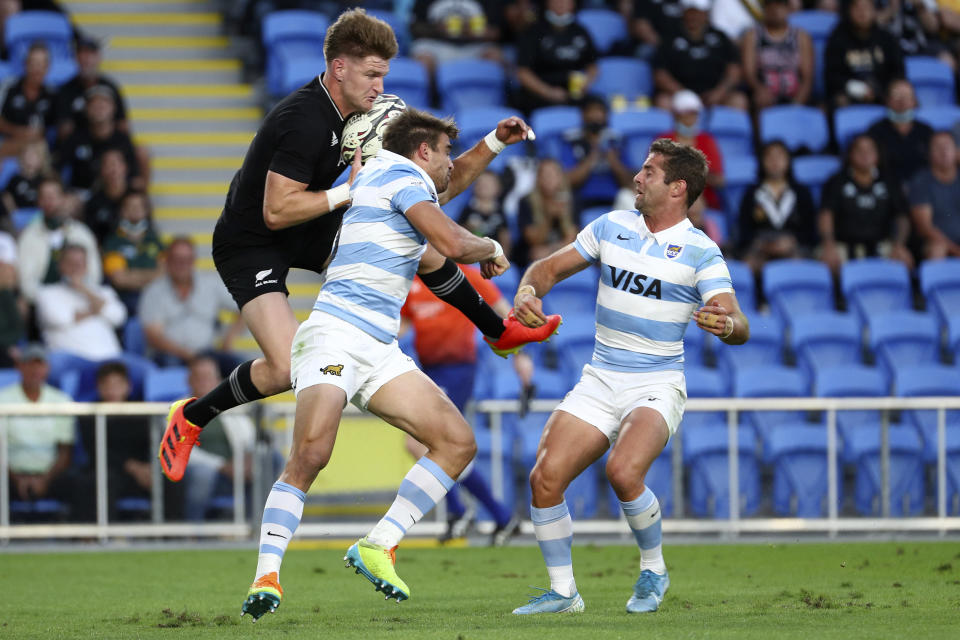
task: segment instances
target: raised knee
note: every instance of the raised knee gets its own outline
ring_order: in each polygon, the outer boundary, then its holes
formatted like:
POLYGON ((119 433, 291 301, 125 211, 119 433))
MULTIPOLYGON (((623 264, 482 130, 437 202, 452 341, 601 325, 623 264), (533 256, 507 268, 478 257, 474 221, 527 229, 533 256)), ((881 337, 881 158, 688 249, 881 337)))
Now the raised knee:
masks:
POLYGON ((566 487, 559 473, 549 465, 538 462, 534 467, 530 474, 530 483, 532 495, 539 498, 556 497, 562 496, 563 492, 566 487))
POLYGON ((643 475, 639 473, 630 465, 622 463, 618 458, 611 456, 608 460, 605 469, 606 476, 610 484, 619 495, 622 492, 628 492, 632 489, 643 486, 643 475))
POLYGON ((309 469, 316 473, 326 467, 330 460, 331 452, 328 447, 318 440, 314 441, 308 440, 294 450, 292 457, 292 461, 299 467, 309 469))

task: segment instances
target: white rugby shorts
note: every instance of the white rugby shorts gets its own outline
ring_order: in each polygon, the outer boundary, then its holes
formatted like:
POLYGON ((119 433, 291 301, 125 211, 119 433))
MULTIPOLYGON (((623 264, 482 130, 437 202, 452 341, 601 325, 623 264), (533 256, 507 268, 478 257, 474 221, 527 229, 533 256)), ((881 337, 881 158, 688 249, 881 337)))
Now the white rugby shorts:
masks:
POLYGON ((686 397, 685 379, 682 370, 673 370, 637 373, 601 369, 588 364, 583 368, 580 380, 556 408, 571 414, 597 428, 607 437, 612 446, 616 440, 623 421, 632 410, 641 407, 649 407, 659 412, 665 420, 671 437, 675 434, 682 418, 686 397))
POLYGON ((336 386, 344 390, 348 401, 365 410, 371 397, 387 382, 409 371, 417 370, 417 366, 411 358, 402 353, 396 340, 389 344, 381 342, 359 328, 333 315, 314 310, 295 335, 291 351, 291 383, 295 394, 308 387, 324 383, 336 386))

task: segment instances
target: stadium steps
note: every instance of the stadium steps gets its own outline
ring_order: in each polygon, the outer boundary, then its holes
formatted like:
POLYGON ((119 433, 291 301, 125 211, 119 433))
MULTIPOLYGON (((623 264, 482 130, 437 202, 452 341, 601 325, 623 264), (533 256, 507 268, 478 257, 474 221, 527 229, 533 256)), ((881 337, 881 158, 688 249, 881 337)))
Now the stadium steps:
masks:
MULTIPOLYGON (((76 26, 103 41, 103 71, 119 83, 128 103, 135 142, 149 148, 152 160, 150 192, 158 228, 163 236, 189 235, 197 244, 198 268, 213 270, 210 243, 215 222, 220 213, 229 184, 263 116, 258 90, 242 81, 241 55, 223 33, 222 18, 216 11, 216 3, 208 0, 63 0, 76 26)), ((300 319, 307 315, 317 294, 317 277, 295 270, 290 280, 291 301, 300 319)), ((247 333, 237 342, 238 349, 253 356, 260 351, 247 333)))

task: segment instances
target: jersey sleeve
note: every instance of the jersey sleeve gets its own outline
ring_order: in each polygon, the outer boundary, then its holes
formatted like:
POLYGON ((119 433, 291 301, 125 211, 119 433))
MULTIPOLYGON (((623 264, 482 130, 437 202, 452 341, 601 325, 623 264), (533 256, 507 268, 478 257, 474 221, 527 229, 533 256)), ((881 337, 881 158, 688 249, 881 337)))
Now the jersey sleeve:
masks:
POLYGON ((600 239, 604 226, 606 215, 604 215, 592 222, 581 230, 573 244, 576 250, 587 260, 591 262, 595 262, 600 259, 600 239))
POLYGON ((714 245, 704 249, 703 254, 695 273, 695 285, 704 304, 714 296, 721 293, 733 293, 733 284, 725 261, 718 247, 714 245))
POLYGON ((301 183, 309 184, 313 176, 313 171, 320 153, 329 151, 321 145, 317 144, 318 140, 329 140, 331 134, 318 118, 309 118, 291 111, 283 114, 278 123, 279 132, 277 145, 270 163, 269 170, 301 183))
POLYGON ((436 199, 422 178, 410 175, 404 177, 398 178, 395 191, 391 197, 391 204, 404 215, 409 208, 421 202, 436 202, 436 199))

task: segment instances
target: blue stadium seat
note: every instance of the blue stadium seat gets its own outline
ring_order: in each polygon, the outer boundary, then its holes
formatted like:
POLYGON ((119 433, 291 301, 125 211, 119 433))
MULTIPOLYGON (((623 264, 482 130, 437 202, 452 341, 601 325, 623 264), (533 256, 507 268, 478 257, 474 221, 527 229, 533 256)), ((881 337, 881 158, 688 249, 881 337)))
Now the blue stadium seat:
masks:
MULTIPOLYGON (((923 446, 915 430, 907 427, 889 427, 890 463, 889 467, 890 489, 890 514, 894 516, 919 515, 923 510, 924 503, 923 446)), ((855 430, 850 443, 849 457, 856 461, 855 495, 854 500, 856 509, 863 515, 876 516, 881 515, 881 436, 880 429, 868 426, 862 426, 855 430)))
POLYGON ((611 207, 590 207, 580 211, 580 218, 579 223, 581 228, 585 227, 598 218, 611 211, 611 207))
POLYGON ((746 155, 753 155, 753 132, 749 114, 742 110, 721 106, 714 106, 710 110, 706 120, 706 130, 713 135, 717 142, 723 158, 746 155))
POLYGON ((72 48, 73 30, 66 15, 62 13, 50 11, 28 10, 11 15, 7 20, 4 27, 4 40, 9 53, 8 58, 14 69, 22 69, 30 45, 37 41, 43 41, 50 51, 51 59, 69 59, 73 57, 72 48))
MULTIPOLYGON (((705 367, 685 364, 684 374, 686 381, 687 393, 689 398, 720 398, 729 396, 731 392, 730 378, 716 369, 710 369, 705 367)), ((685 411, 682 420, 683 430, 690 425, 725 424, 727 419, 726 413, 722 411, 685 411)))
POLYGON ((765 108, 761 113, 759 126, 761 144, 780 139, 793 153, 802 148, 812 152, 819 152, 825 149, 829 142, 829 133, 827 121, 822 112, 817 108, 798 105, 782 105, 765 108))
POLYGON ((12 368, 4 368, 0 370, 0 389, 19 383, 20 379, 20 375, 19 370, 12 368))
MULTIPOLYGON (((960 370, 942 365, 921 366, 903 367, 897 371, 895 382, 897 395, 903 397, 936 396, 960 396, 960 370)), ((924 461, 931 464, 937 461, 937 410, 930 410, 908 410, 904 412, 905 419, 914 426, 924 443, 924 461)), ((960 410, 947 410, 946 414, 947 438, 948 455, 960 454, 960 410)))
POLYGON ((737 230, 740 206, 744 193, 749 186, 757 181, 757 160, 753 155, 748 156, 737 156, 724 158, 724 172, 725 184, 723 196, 724 204, 724 210, 727 216, 727 229, 737 230))
POLYGON ((486 60, 458 60, 439 63, 436 70, 437 90, 441 99, 443 109, 452 113, 468 107, 487 106, 496 106, 504 104, 505 77, 503 69, 499 64, 486 60))
MULTIPOLYGON (((288 90, 297 74, 292 75, 283 69, 292 63, 301 77, 305 67, 304 61, 308 58, 315 62, 323 60, 323 40, 329 21, 322 13, 306 10, 283 10, 270 13, 263 18, 261 37, 266 53, 266 79, 268 91, 271 96, 280 97, 288 90)), ((324 67, 322 63, 318 66, 314 66, 310 77, 320 73, 324 67)), ((305 80, 294 87, 304 84, 305 80)))
POLYGON ((830 177, 840 169, 842 162, 838 157, 829 155, 811 155, 807 156, 801 156, 793 159, 793 173, 797 182, 807 187, 811 192, 815 207, 819 207, 821 193, 823 186, 830 177))
POLYGON ((49 383, 67 393, 77 401, 93 401, 96 396, 96 390, 92 386, 80 392, 79 385, 81 375, 91 381, 95 379, 95 370, 97 363, 63 351, 52 350, 47 353, 47 360, 50 367, 48 378, 49 383), (64 387, 74 386, 69 390, 64 387))
POLYGON ((732 377, 737 372, 751 367, 779 364, 783 362, 783 330, 778 320, 773 316, 754 313, 746 313, 750 328, 750 339, 743 345, 728 345, 718 340, 713 344, 718 366, 724 374, 732 377))
POLYGON ((123 327, 122 336, 123 347, 125 352, 142 356, 146 354, 146 342, 141 322, 138 317, 130 317, 123 327))
POLYGON ((555 284, 544 299, 544 307, 548 313, 556 313, 565 314, 572 310, 580 310, 593 316, 596 309, 596 302, 600 275, 596 267, 588 266, 587 268, 555 284))
MULTIPOLYGON (((890 386, 884 374, 876 368, 859 365, 840 364, 821 368, 817 372, 814 384, 815 394, 822 397, 887 397, 890 386)), ((856 462, 851 456, 851 444, 856 430, 866 426, 879 430, 882 419, 881 411, 876 409, 838 411, 836 416, 838 435, 843 446, 840 459, 847 463, 856 462)), ((826 424, 826 414, 822 422, 826 424)))
POLYGON ((655 108, 639 110, 630 110, 612 113, 610 117, 610 126, 614 129, 620 131, 623 136, 627 166, 638 169, 642 166, 649 153, 649 146, 659 135, 669 131, 673 128, 673 119, 667 111, 655 108))
POLYGON ((635 58, 613 56, 601 58, 597 61, 597 76, 590 88, 590 92, 604 97, 609 104, 620 99, 632 102, 639 97, 652 95, 653 89, 652 71, 649 62, 635 58))
POLYGON ((921 56, 907 56, 905 62, 906 77, 913 84, 919 105, 926 106, 953 105, 956 101, 956 96, 954 78, 954 73, 947 64, 935 57, 921 56))
MULTIPOLYGON (((456 144, 461 152, 469 149, 489 132, 491 128, 491 123, 496 123, 506 118, 517 115, 517 111, 501 106, 481 106, 466 108, 456 114, 456 121, 461 133, 456 144)), ((526 155, 527 143, 516 143, 508 146, 489 163, 488 168, 495 172, 500 173, 506 168, 509 158, 526 155)))
POLYGON ((862 362, 862 329, 855 315, 845 313, 821 311, 797 316, 791 332, 791 348, 796 356, 797 364, 811 376, 825 367, 862 362))
POLYGON ((765 295, 774 313, 779 316, 785 325, 790 325, 792 317, 807 312, 832 311, 834 307, 833 280, 827 265, 817 261, 797 259, 798 260, 781 260, 766 263, 763 270, 763 286, 765 295))
POLYGON ((935 131, 940 130, 951 130, 960 120, 960 106, 952 104, 921 107, 916 110, 916 118, 932 127, 935 131))
MULTIPOLYGON (((396 12, 384 9, 366 8, 367 15, 383 20, 389 24, 393 30, 398 42, 398 54, 405 57, 409 52, 412 40, 409 28, 409 21, 400 17, 396 12)), ((391 67, 390 74, 392 75, 394 71, 394 65, 397 59, 391 60, 391 67)), ((404 94, 398 94, 405 99, 407 98, 404 94)))
POLYGON ((178 399, 191 396, 187 380, 189 372, 187 367, 167 367, 165 368, 155 368, 147 373, 144 382, 144 399, 149 402, 171 402, 178 399))
POLYGON ((847 301, 847 306, 852 307, 863 321, 873 314, 912 308, 912 295, 910 275, 906 266, 901 262, 883 258, 866 258, 846 262, 841 269, 841 289, 847 301))
POLYGON ((279 98, 293 92, 309 82, 323 70, 325 63, 322 56, 304 54, 284 59, 282 63, 278 63, 274 72, 278 78, 272 79, 268 74, 268 89, 272 97, 279 98))
MULTIPOLYGON (((673 466, 672 452, 674 447, 672 438, 661 453, 653 462, 644 478, 644 485, 655 493, 663 516, 669 516, 673 514, 674 499, 673 466)), ((607 487, 608 513, 610 517, 620 519, 622 512, 618 497, 609 482, 604 482, 607 487)), ((598 474, 605 480, 605 467, 609 454, 609 450, 601 459, 598 465, 598 474)))
POLYGON ((731 259, 727 259, 726 262, 731 278, 735 292, 736 297, 742 310, 747 313, 754 312, 757 307, 756 302, 755 279, 752 271, 748 265, 743 261, 731 259))
POLYGON ((824 95, 825 46, 830 34, 838 23, 838 13, 830 11, 809 10, 792 13, 787 19, 790 25, 802 28, 810 34, 813 44, 815 61, 814 80, 814 93, 818 98, 824 95))
POLYGON ((428 72, 425 66, 418 60, 411 58, 397 57, 390 62, 390 70, 384 81, 386 92, 400 96, 409 106, 420 109, 430 107, 430 82, 428 72))
POLYGON ((908 365, 936 364, 940 362, 940 332, 938 324, 933 314, 910 311, 900 311, 871 315, 868 324, 870 345, 876 356, 877 361, 891 380, 897 369, 908 365))
POLYGON ((535 143, 539 157, 551 157, 559 160, 563 154, 562 150, 564 143, 563 136, 566 131, 579 128, 582 124, 582 117, 579 109, 571 106, 558 105, 539 108, 531 112, 530 125, 536 133, 537 137, 535 143))
POLYGON ((564 314, 563 323, 558 332, 551 340, 551 344, 555 343, 558 349, 569 343, 587 341, 592 344, 596 333, 595 313, 589 309, 582 306, 578 309, 564 314))
POLYGON ((865 104, 863 105, 854 105, 838 108, 834 113, 834 120, 835 138, 840 149, 845 149, 849 143, 856 135, 866 132, 872 124, 886 117, 886 108, 880 105, 865 104))
MULTIPOLYGON (((739 397, 767 398, 776 397, 787 398, 809 396, 809 384, 804 374, 799 370, 783 366, 769 365, 742 369, 736 372, 734 380, 734 396, 739 397)), ((747 411, 742 414, 743 424, 751 426, 763 446, 764 461, 769 462, 769 444, 771 435, 782 424, 790 422, 800 422, 806 420, 806 412, 799 410, 772 410, 768 411, 747 411)))
POLYGON ((691 320, 684 334, 683 340, 684 344, 684 367, 686 371, 693 367, 700 367, 706 365, 706 346, 708 334, 698 327, 695 322, 691 320))
POLYGON ((948 318, 946 334, 947 336, 947 350, 953 354, 954 361, 960 365, 960 316, 954 315, 948 318))
POLYGON ((38 217, 41 213, 40 209, 36 208, 21 208, 19 209, 15 209, 11 214, 11 216, 15 230, 19 232, 31 222, 38 217))
MULTIPOLYGON (((770 435, 770 458, 773 463, 773 505, 777 515, 811 518, 826 517, 828 510, 828 470, 826 430, 822 427, 800 422, 782 424, 770 435)), ((842 476, 838 469, 838 507, 842 500, 842 476)))
MULTIPOLYGON (((684 463, 689 473, 688 492, 691 510, 697 516, 721 519, 728 518, 730 511, 730 502, 728 429, 723 421, 714 424, 698 425, 686 425, 681 429, 684 463)), ((737 447, 739 488, 739 512, 741 516, 752 515, 759 507, 761 490, 759 472, 759 465, 754 452, 753 434, 747 428, 739 427, 737 447)))
POLYGON ((602 55, 608 52, 616 42, 628 38, 627 26, 622 16, 615 11, 607 9, 584 9, 577 12, 576 19, 579 24, 585 28, 590 35, 597 52, 602 55))
POLYGON ((950 311, 960 308, 960 258, 948 258, 943 260, 925 261, 920 265, 919 274, 921 289, 926 300, 927 310, 934 309, 943 324, 950 315, 950 311))
POLYGON ((468 203, 472 197, 473 184, 470 184, 465 190, 443 205, 442 209, 452 220, 458 220, 461 212, 468 203))
POLYGON ((45 78, 45 83, 53 88, 58 88, 78 74, 78 64, 71 58, 52 58, 49 69, 45 78))

